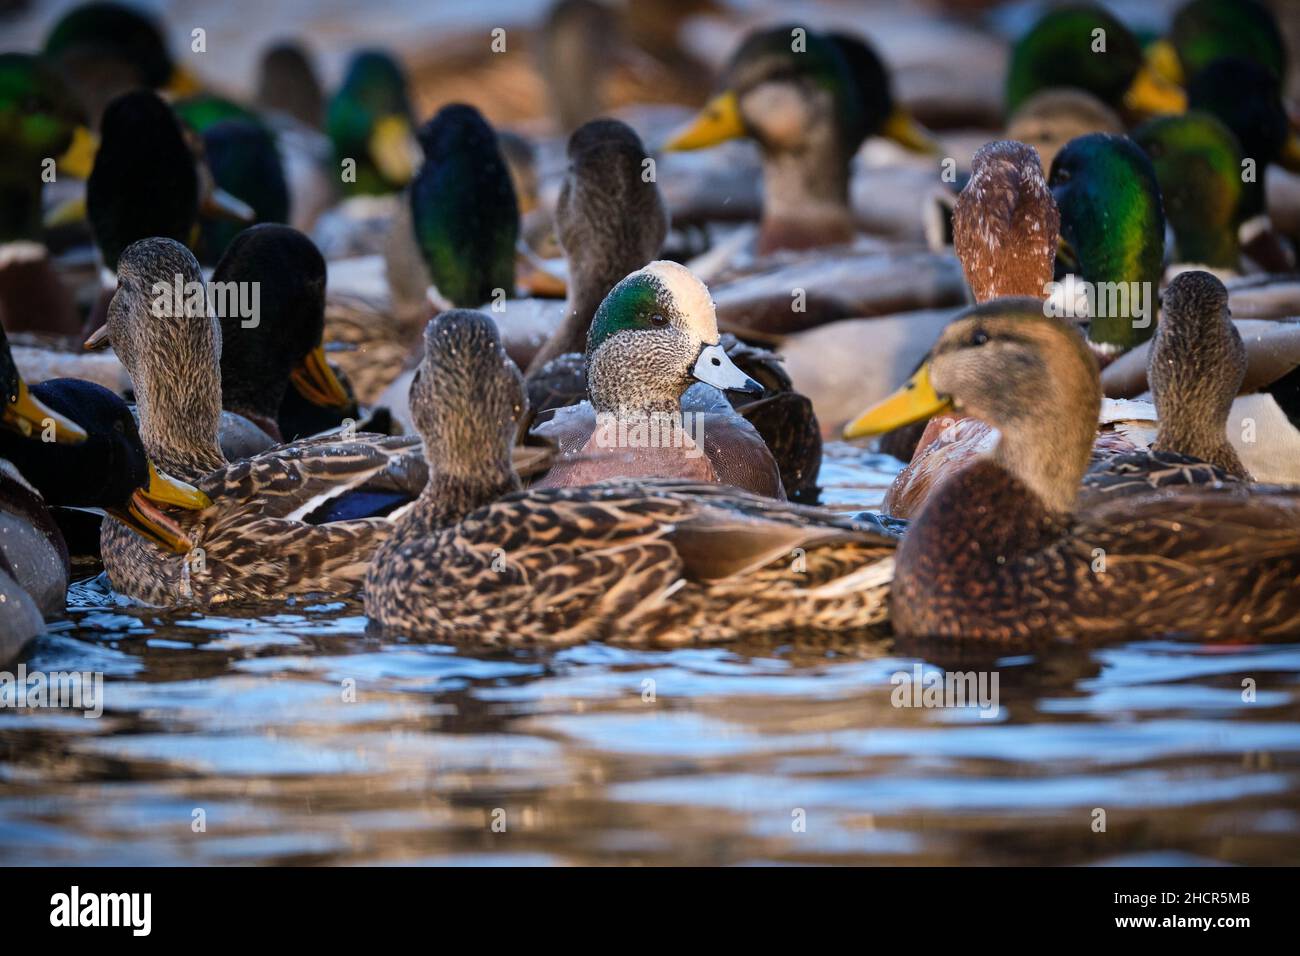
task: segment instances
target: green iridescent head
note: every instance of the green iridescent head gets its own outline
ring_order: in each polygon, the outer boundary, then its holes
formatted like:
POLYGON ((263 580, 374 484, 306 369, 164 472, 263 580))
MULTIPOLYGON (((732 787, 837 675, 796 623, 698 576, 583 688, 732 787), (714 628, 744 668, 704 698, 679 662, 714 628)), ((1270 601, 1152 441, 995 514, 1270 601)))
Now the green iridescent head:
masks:
POLYGON ((1068 6, 1046 13, 1013 47, 1006 84, 1006 107, 1009 114, 1032 94, 1047 88, 1068 87, 1082 89, 1114 108, 1120 107, 1143 62, 1141 47, 1131 32, 1106 10, 1092 6, 1068 6))
POLYGON ((1062 249, 1057 261, 1095 287, 1100 283, 1119 283, 1125 285, 1131 308, 1128 315, 1121 309, 1106 315, 1093 314, 1088 335, 1093 342, 1128 349, 1150 337, 1154 328, 1154 315, 1137 315, 1136 302, 1153 303, 1162 276, 1165 222, 1158 182, 1151 162, 1138 145, 1126 137, 1094 132, 1071 141, 1056 155, 1048 181, 1060 213, 1062 249))
MULTIPOLYGON (((255 223, 283 223, 289 220, 290 196, 282 162, 272 135, 260 122, 235 117, 210 123, 202 132, 203 147, 207 166, 217 187, 252 207, 255 223)), ((225 218, 204 216, 201 220, 199 240, 195 248, 196 255, 203 265, 215 264, 238 234, 246 228, 246 223, 225 218)))
POLYGON ((1175 235, 1177 261, 1226 269, 1238 269, 1240 253, 1238 235, 1243 190, 1240 147, 1230 130, 1210 114, 1194 111, 1183 115, 1156 118, 1134 131, 1133 138, 1151 158, 1159 184, 1164 210, 1175 235))
POLYGON ((446 106, 419 130, 418 137, 425 159, 410 187, 409 198, 416 241, 438 292, 455 306, 474 307, 494 300, 502 289, 505 296, 513 295, 515 247, 518 238, 519 218, 516 196, 493 129, 473 107, 456 104, 446 106))
POLYGON ((46 159, 59 159, 68 149, 82 121, 80 107, 52 67, 38 57, 17 53, 0 54, 0 153, 4 158, 0 167, 0 241, 38 237, 41 229, 40 198, 46 159))
POLYGON ((1254 176, 1245 183, 1243 218, 1249 218, 1265 211, 1264 170, 1269 163, 1278 162, 1294 171, 1300 170, 1300 147, 1292 131, 1278 81, 1271 72, 1253 61, 1237 57, 1226 57, 1214 61, 1195 75, 1188 85, 1188 98, 1191 108, 1213 114, 1237 137, 1244 158, 1253 160, 1254 176))
POLYGON ((614 286, 599 307, 589 329, 587 346, 589 399, 597 412, 673 411, 680 407, 680 397, 693 381, 703 381, 720 389, 762 393, 762 386, 739 370, 727 355, 720 342, 714 305, 706 286, 684 266, 670 261, 656 261, 630 274, 614 286))
POLYGON ((1255 0, 1192 0, 1176 12, 1170 33, 1170 37, 1184 77, 1191 78, 1214 61, 1223 57, 1238 57, 1252 61, 1271 72, 1275 77, 1285 78, 1287 66, 1287 50, 1276 19, 1268 8, 1255 0))
POLYGON ((176 115, 196 132, 201 134, 216 123, 232 119, 249 121, 261 124, 262 120, 255 112, 231 100, 211 94, 204 93, 178 100, 171 104, 176 115))
POLYGON ((109 2, 93 2, 79 5, 67 13, 55 24, 47 38, 44 53, 51 59, 64 62, 86 58, 108 58, 131 65, 138 73, 143 83, 151 88, 162 88, 174 79, 175 66, 158 25, 151 17, 128 5, 109 2))
POLYGON ((401 188, 409 181, 413 166, 411 132, 414 125, 405 76, 399 64, 388 54, 378 51, 362 51, 353 56, 342 85, 327 107, 326 128, 334 147, 336 163, 355 161, 355 182, 344 179, 344 191, 350 195, 374 195, 390 193, 401 188))

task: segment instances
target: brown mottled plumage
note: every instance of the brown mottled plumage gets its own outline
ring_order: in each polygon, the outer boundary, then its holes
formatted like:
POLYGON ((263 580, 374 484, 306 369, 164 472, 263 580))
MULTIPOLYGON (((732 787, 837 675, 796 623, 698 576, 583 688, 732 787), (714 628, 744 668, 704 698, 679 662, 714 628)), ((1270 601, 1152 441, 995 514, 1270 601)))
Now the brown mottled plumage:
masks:
POLYGON ((377 551, 366 585, 366 613, 387 633, 438 640, 563 644, 593 639, 664 643, 722 639, 781 630, 854 630, 882 622, 894 540, 842 516, 765 499, 724 487, 677 481, 612 481, 591 486, 508 492, 518 482, 510 466, 510 449, 523 392, 490 319, 472 312, 454 312, 436 318, 426 333, 424 361, 412 389, 411 406, 433 468, 428 490, 398 523, 395 534, 377 551))
POLYGON ((368 482, 383 483, 390 491, 417 485, 424 475, 415 440, 374 435, 330 436, 279 446, 247 460, 229 464, 216 446, 221 397, 218 365, 222 344, 219 323, 208 314, 205 295, 191 308, 170 308, 155 296, 156 284, 195 283, 202 288, 198 264, 186 248, 169 239, 146 239, 127 247, 119 261, 118 287, 109 310, 108 327, 115 350, 131 376, 137 398, 142 441, 151 461, 168 474, 192 483, 211 498, 211 506, 174 517, 194 547, 186 554, 174 553, 113 519, 105 520, 101 536, 104 564, 115 590, 155 605, 202 604, 281 599, 289 595, 311 593, 346 594, 361 585, 371 551, 393 526, 386 518, 367 518, 311 524, 312 514, 344 493, 368 482))
POLYGON ((957 199, 953 217, 954 246, 977 304, 1001 296, 1022 296, 1045 297, 1047 284, 1051 282, 1061 219, 1034 148, 1015 141, 995 141, 980 148, 973 157, 971 178, 957 199))
POLYGON ((1038 300, 1007 299, 975 307, 953 321, 934 348, 929 374, 934 390, 999 430, 1001 437, 994 451, 941 484, 921 509, 899 549, 891 606, 896 631, 907 635, 953 637, 1012 642, 1064 638, 1116 638, 1178 632, 1204 639, 1292 637, 1300 626, 1300 489, 1237 485, 1185 487, 1117 497, 1075 509, 1075 498, 1093 440, 1101 394, 1096 363, 1079 332, 1060 320, 1044 317, 1038 300), (1033 411, 1044 399, 1058 412, 1048 419, 1033 411))
POLYGON ((1205 271, 1188 271, 1177 276, 1162 295, 1162 314, 1148 359, 1148 373, 1158 418, 1158 433, 1150 449, 1120 456, 1090 469, 1084 481, 1086 491, 1111 493, 1177 485, 1252 479, 1227 437, 1227 424, 1233 401, 1242 385, 1248 359, 1240 333, 1230 319, 1227 292, 1221 281, 1205 271))

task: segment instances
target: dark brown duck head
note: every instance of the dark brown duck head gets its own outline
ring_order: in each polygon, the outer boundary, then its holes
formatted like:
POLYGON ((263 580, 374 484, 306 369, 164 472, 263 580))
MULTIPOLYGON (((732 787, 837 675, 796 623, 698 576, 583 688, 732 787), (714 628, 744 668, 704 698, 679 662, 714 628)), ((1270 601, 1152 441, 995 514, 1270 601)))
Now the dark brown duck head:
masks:
POLYGON ((1035 149, 1023 143, 1008 140, 988 143, 974 154, 971 177, 956 202, 953 217, 954 246, 977 303, 1004 296, 1046 297, 1048 283, 1052 282, 1056 248, 1059 240, 1060 216, 1035 149))
POLYGON ((596 310, 615 284, 656 257, 669 230, 669 215, 648 162, 650 156, 636 132, 619 120, 600 119, 585 124, 570 137, 568 148, 569 165, 559 195, 555 215, 557 234, 566 256, 570 279, 565 321, 534 359, 531 368, 540 369, 547 361, 561 354, 584 351, 587 333, 596 310))
POLYGON ((1247 353, 1239 332, 1230 319, 1227 290, 1219 279, 1205 271, 1192 271, 1179 274, 1162 294, 1162 320, 1158 323, 1148 361, 1148 378, 1158 413, 1159 431, 1152 447, 1205 460, 1240 478, 1249 479, 1247 471, 1227 439, 1226 430, 1231 406, 1241 387, 1247 367, 1247 353))

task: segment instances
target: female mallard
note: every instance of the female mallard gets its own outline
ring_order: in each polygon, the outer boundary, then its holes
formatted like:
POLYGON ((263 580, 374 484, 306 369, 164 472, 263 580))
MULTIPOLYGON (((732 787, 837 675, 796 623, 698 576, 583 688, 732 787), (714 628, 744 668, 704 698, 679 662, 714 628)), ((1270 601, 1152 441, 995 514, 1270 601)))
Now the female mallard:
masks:
POLYGON ((849 202, 850 160, 862 141, 870 135, 886 135, 911 148, 930 150, 933 144, 894 102, 887 72, 877 55, 861 40, 841 35, 824 35, 794 24, 751 33, 730 60, 723 92, 710 101, 696 119, 664 147, 669 150, 699 149, 744 136, 756 140, 763 157, 764 198, 759 240, 759 253, 785 249, 806 249, 851 242, 856 232, 849 202))
POLYGON ((891 600, 894 629, 903 635, 1025 642, 1051 639, 1145 637, 1173 632, 1207 640, 1294 636, 1300 625, 1300 490, 1228 484, 1167 488, 1145 494, 1115 496, 1076 509, 1076 500, 1095 437, 1101 394, 1096 361, 1074 327, 1044 314, 1036 299, 1001 299, 967 310, 942 334, 929 363, 881 415, 877 426, 890 427, 955 406, 995 427, 1001 435, 992 451, 945 480, 920 508, 900 546, 891 600), (1025 413, 1043 402, 1058 411, 1052 416, 1025 413))
POLYGON ((718 389, 761 394, 763 387, 736 367, 722 348, 708 289, 682 265, 661 260, 633 273, 616 285, 602 303, 592 323, 587 344, 588 401, 556 410, 552 418, 535 427, 533 434, 556 445, 560 455, 538 487, 565 487, 590 484, 608 478, 680 478, 728 484, 771 497, 785 498, 777 465, 758 432, 713 389, 708 390, 713 401, 698 398, 684 418, 682 396, 694 380, 718 389))
POLYGON ((118 591, 156 605, 211 604, 250 600, 279 600, 289 595, 318 592, 343 595, 360 584, 372 550, 392 526, 384 517, 320 523, 322 509, 333 500, 371 480, 400 484, 404 467, 418 468, 413 440, 360 434, 351 439, 326 438, 279 446, 242 462, 230 464, 216 445, 222 398, 218 368, 222 346, 219 324, 210 315, 199 265, 184 247, 170 239, 148 239, 129 246, 119 261, 117 290, 109 310, 107 334, 131 376, 138 404, 141 437, 151 460, 169 474, 196 484, 198 493, 174 502, 188 512, 174 519, 180 531, 150 541, 114 520, 104 523, 101 549, 110 581, 118 591), (155 292, 183 282, 184 303, 155 292))
POLYGON ((1219 280, 1205 271, 1190 271, 1179 274, 1162 294, 1162 316, 1150 349, 1148 372, 1158 420, 1158 431, 1149 449, 1119 455, 1093 466, 1083 480, 1086 490, 1109 493, 1205 482, 1249 481, 1251 476, 1228 440, 1227 427, 1230 413, 1247 369, 1247 353, 1240 334, 1229 318, 1227 291, 1219 280))
POLYGON ((223 408, 255 423, 277 443, 313 435, 359 418, 358 404, 327 361, 323 345, 326 264, 310 238, 286 225, 265 224, 247 228, 231 242, 212 277, 212 289, 258 290, 252 302, 246 292, 238 304, 255 308, 234 308, 230 297, 216 310, 222 327, 221 380, 223 408))
POLYGON ((431 467, 428 485, 372 561, 365 592, 367 616, 386 632, 433 640, 565 644, 591 639, 668 643, 724 639, 765 632, 860 629, 881 622, 893 540, 843 517, 757 497, 723 487, 682 482, 614 481, 586 487, 520 491, 510 454, 524 400, 522 378, 505 353, 494 325, 484 314, 456 310, 430 322, 411 404, 431 467))

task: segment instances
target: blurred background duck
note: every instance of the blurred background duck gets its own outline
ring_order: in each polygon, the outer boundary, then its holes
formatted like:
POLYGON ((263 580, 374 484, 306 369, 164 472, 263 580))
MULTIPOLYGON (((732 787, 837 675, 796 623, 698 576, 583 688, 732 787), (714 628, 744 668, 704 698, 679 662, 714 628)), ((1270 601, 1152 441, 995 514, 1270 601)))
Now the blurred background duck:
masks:
POLYGON ((563 644, 589 639, 612 639, 639 643, 705 641, 792 629, 851 631, 882 623, 894 540, 841 516, 752 496, 724 487, 677 482, 608 482, 592 486, 520 492, 510 455, 525 397, 521 377, 504 352, 494 323, 483 314, 458 310, 442 314, 429 324, 411 404, 431 467, 427 487, 372 562, 365 589, 366 613, 385 633, 421 639, 563 644), (790 563, 796 548, 806 559, 798 568, 790 563))
POLYGON ((1061 638, 1092 639, 1178 634, 1203 640, 1284 637, 1300 626, 1300 597, 1289 586, 1300 572, 1300 489, 1230 484, 1169 487, 1143 494, 1108 496, 1100 503, 1075 504, 1095 439, 1101 392, 1095 358, 1073 326, 1043 314, 1040 300, 1011 298, 979 305, 960 315, 944 333, 910 389, 881 410, 879 425, 892 426, 954 406, 990 424, 1000 435, 991 451, 944 480, 916 514, 899 548, 891 601, 892 626, 901 635, 1025 643, 1061 638), (1056 410, 1053 415, 1024 414, 1043 403, 1056 410))
POLYGON ((90 174, 94 143, 84 124, 84 112, 52 66, 36 56, 18 53, 0 54, 0 149, 7 158, 0 169, 0 193, 5 197, 0 207, 0 322, 9 332, 31 331, 73 336, 80 327, 72 290, 64 285, 52 261, 43 224, 43 187, 47 180, 61 176, 85 179, 90 174), (57 158, 53 170, 46 168, 49 158, 57 158))
POLYGON ((172 97, 188 95, 199 90, 198 79, 171 55, 159 24, 150 14, 134 6, 111 2, 91 2, 73 7, 52 26, 45 41, 43 54, 57 67, 80 102, 85 114, 96 126, 108 103, 124 93, 144 87, 172 97))
POLYGON ((370 481, 400 482, 402 469, 413 466, 422 482, 424 475, 412 440, 360 434, 274 447, 252 458, 231 465, 219 449, 221 329, 202 299, 195 310, 152 308, 152 288, 179 275, 187 283, 202 283, 198 264, 181 243, 162 238, 139 241, 123 252, 118 267, 118 287, 109 310, 107 335, 131 375, 138 406, 141 438, 151 461, 167 473, 194 483, 196 488, 167 502, 182 510, 163 514, 165 532, 146 537, 116 521, 104 522, 102 550, 109 579, 116 591, 155 605, 203 604, 283 599, 286 595, 308 593, 345 594, 359 586, 374 545, 386 535, 392 523, 382 516, 316 523, 330 502, 370 481))
POLYGON ((722 348, 708 289, 682 265, 657 261, 621 280, 603 301, 591 325, 587 346, 588 400, 559 410, 535 427, 532 434, 554 444, 560 453, 548 474, 534 483, 538 487, 570 487, 612 478, 679 478, 726 484, 771 497, 786 498, 777 464, 758 433, 716 390, 762 394, 764 387, 737 368, 722 348), (707 397, 696 398, 683 421, 683 395, 694 381, 710 386, 707 397))
POLYGON ((214 297, 219 289, 226 297, 223 306, 216 309, 222 330, 221 381, 223 410, 244 417, 263 433, 260 447, 242 446, 227 440, 223 419, 222 449, 228 460, 238 460, 278 443, 303 438, 361 419, 355 398, 328 361, 322 342, 327 266, 309 237, 285 225, 265 224, 250 227, 235 237, 214 272, 211 286, 214 297), (257 289, 250 309, 233 308, 225 289, 257 289))
POLYGON ((332 172, 340 182, 345 201, 319 218, 312 236, 328 259, 379 253, 400 200, 397 195, 409 183, 420 161, 406 74, 396 58, 384 50, 362 50, 352 54, 343 81, 326 106, 325 129, 333 147, 332 172))
POLYGON ((789 24, 751 33, 732 57, 723 80, 723 88, 688 126, 664 144, 667 150, 701 149, 743 136, 756 141, 763 162, 763 208, 757 243, 759 255, 781 250, 811 249, 853 242, 856 231, 849 195, 850 161, 865 137, 884 134, 913 149, 932 150, 935 144, 894 102, 887 72, 877 55, 864 41, 845 35, 823 35, 800 25, 789 24))

